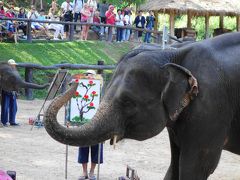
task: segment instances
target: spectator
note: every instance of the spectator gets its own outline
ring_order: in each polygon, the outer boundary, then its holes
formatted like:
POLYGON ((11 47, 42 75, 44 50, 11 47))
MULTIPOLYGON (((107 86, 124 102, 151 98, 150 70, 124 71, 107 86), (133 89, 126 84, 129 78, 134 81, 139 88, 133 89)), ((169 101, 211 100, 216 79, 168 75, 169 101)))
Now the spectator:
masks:
MULTIPOLYGON (((120 26, 124 27, 122 26, 124 26, 124 21, 123 23, 124 15, 123 17, 122 12, 120 8, 119 10, 118 8, 116 17, 115 21, 115 25, 120 26)), ((117 35, 116 40, 118 42, 122 42, 120 41, 124 40, 125 37, 123 37, 123 28, 119 27, 117 27, 117 33, 116 37, 117 35)))
MULTIPOLYGON (((91 12, 89 7, 87 3, 86 2, 83 6, 82 10, 81 11, 81 22, 85 22, 84 23, 88 22, 89 17, 91 16, 91 12)), ((82 30, 80 38, 82 40, 87 40, 89 28, 89 25, 83 25, 82 28, 82 30)))
POLYGON ((103 3, 99 3, 98 6, 98 8, 100 12, 101 23, 102 23, 106 24, 106 18, 105 14, 108 9, 109 5, 109 4, 106 3, 106 0, 104 0, 103 3))
MULTIPOLYGON (((40 11, 39 17, 38 15, 37 20, 45 21, 46 20, 45 11, 46 10, 42 9, 40 11)), ((44 29, 43 30, 47 37, 50 39, 50 36, 48 32, 48 28, 46 23, 39 23, 41 27, 42 26, 44 29)))
MULTIPOLYGON (((16 121, 17 106, 16 97, 16 92, 14 91, 10 91, 10 92, 2 90, 2 94, 1 109, 1 122, 5 127, 8 126, 8 121, 11 126, 17 126, 20 124, 16 123, 16 121)), ((14 60, 12 59, 11 58, 8 62, 15 71, 16 69, 16 64, 14 60)))
POLYGON ((51 6, 52 10, 51 10, 53 13, 54 16, 57 11, 58 9, 57 5, 58 7, 57 0, 52 0, 51 6))
MULTIPOLYGON (((61 16, 63 20, 63 21, 68 22, 72 22, 73 18, 72 9, 73 11, 73 4, 69 1, 71 0, 67 0, 63 2, 61 6, 61 16)), ((68 38, 69 34, 69 25, 64 25, 65 38, 68 38)))
MULTIPOLYGON (((38 30, 39 30, 45 34, 48 36, 46 37, 49 37, 48 33, 45 27, 43 27, 40 23, 36 22, 32 22, 31 25, 31 27, 35 35, 35 37, 38 30)), ((35 6, 31 6, 31 10, 29 11, 27 15, 28 19, 37 20, 39 15, 37 11, 36 10, 35 6)))
MULTIPOLYGON (((0 20, 0 42, 1 42, 3 38, 2 34, 3 35, 5 28, 6 30, 5 23, 5 22, 0 20)), ((2 5, 4 5, 2 1, 0 1, 0 18, 1 18, 5 17, 5 13, 4 6, 2 5)))
MULTIPOLYGON (((27 23, 23 21, 19 21, 18 24, 18 29, 21 29, 22 30, 24 35, 23 38, 26 39, 27 38, 26 34, 27 36, 27 23)), ((27 16, 25 12, 25 10, 22 6, 19 10, 19 13, 17 17, 20 18, 27 18, 27 16)))
POLYGON ((95 11, 95 13, 93 19, 93 23, 96 24, 96 25, 95 25, 91 26, 91 29, 96 33, 97 33, 100 38, 101 38, 102 34, 103 36, 104 31, 104 27, 102 26, 98 26, 97 24, 100 24, 101 22, 100 14, 99 11, 95 11))
MULTIPOLYGON (((82 0, 73 0, 73 10, 74 18, 74 22, 77 22, 78 19, 81 20, 81 13, 80 13, 82 8, 83 8, 84 1, 82 0)), ((76 32, 76 26, 75 24, 74 29, 76 32)))
MULTIPOLYGON (((13 38, 14 34, 16 31, 16 25, 17 27, 16 23, 11 20, 7 20, 6 22, 8 38, 13 38)), ((10 9, 7 10, 5 16, 9 18, 15 18, 14 6, 11 6, 10 9)))
MULTIPOLYGON (((105 15, 106 17, 106 24, 113 25, 115 25, 116 17, 116 15, 114 13, 114 6, 112 5, 110 5, 108 11, 107 10, 105 15)), ((108 30, 113 32, 113 27, 109 27, 108 30)), ((113 40, 111 38, 113 37, 108 37, 108 40, 111 41, 113 40)))
POLYGON ((0 2, 0 17, 5 17, 4 3, 1 1, 0 2))
MULTIPOLYGON (((132 26, 131 13, 130 11, 125 11, 124 20, 124 25, 127 26, 132 26)), ((129 41, 130 35, 131 34, 131 30, 129 29, 123 29, 123 41, 129 41)))
POLYGON ((11 5, 8 11, 8 13, 6 13, 6 16, 12 18, 16 17, 16 13, 14 9, 14 7, 15 6, 11 5))
POLYGON ((123 14, 128 14, 132 13, 131 10, 132 9, 128 6, 125 7, 123 12, 125 13, 123 14))
MULTIPOLYGON (((59 40, 58 36, 59 37, 60 34, 62 41, 64 38, 64 26, 61 24, 50 23, 50 25, 48 25, 48 29, 53 29, 55 30, 54 35, 53 41, 54 40, 59 40)), ((51 8, 50 7, 48 15, 50 19, 50 21, 57 21, 57 20, 54 15, 54 10, 51 8)))
MULTIPOLYGON (((151 30, 155 27, 154 26, 155 19, 153 11, 149 11, 149 16, 146 17, 146 28, 147 30, 151 30)), ((151 34, 150 32, 146 32, 144 40, 144 42, 150 43, 151 39, 151 34)))
POLYGON ((114 25, 115 23, 115 19, 116 19, 115 15, 113 11, 114 11, 114 6, 112 5, 110 5, 108 11, 107 10, 105 14, 106 18, 106 24, 114 25))
MULTIPOLYGON (((141 28, 142 30, 145 26, 145 21, 146 23, 145 18, 142 14, 143 12, 141 10, 138 12, 138 16, 135 18, 134 23, 136 26, 136 28, 141 28)), ((138 41, 141 42, 142 35, 142 31, 138 31, 138 41)))
MULTIPOLYGON (((40 13, 37 18, 37 20, 45 21, 46 20, 45 11, 46 10, 42 9, 41 8, 40 13)), ((46 30, 46 24, 44 23, 38 23, 45 28, 46 30)))
POLYGON ((88 0, 87 3, 90 10, 91 14, 88 20, 89 23, 93 23, 93 17, 95 13, 95 12, 97 9, 97 4, 96 0, 88 0))

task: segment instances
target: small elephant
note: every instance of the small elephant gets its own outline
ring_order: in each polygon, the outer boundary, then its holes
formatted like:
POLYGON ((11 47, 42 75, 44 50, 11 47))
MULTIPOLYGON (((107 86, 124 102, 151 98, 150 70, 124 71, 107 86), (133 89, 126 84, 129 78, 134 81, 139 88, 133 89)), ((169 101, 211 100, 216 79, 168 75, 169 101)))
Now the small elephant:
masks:
POLYGON ((16 91, 20 88, 26 88, 39 89, 43 89, 49 86, 49 84, 41 85, 36 84, 23 81, 17 70, 13 69, 7 62, 0 62, 0 89, 2 89, 6 91, 16 91))
POLYGON ((114 74, 108 86, 97 112, 91 122, 77 128, 66 128, 58 123, 56 117, 59 108, 65 104, 74 94, 78 84, 73 84, 71 88, 63 95, 56 98, 52 102, 45 113, 44 120, 45 127, 48 133, 56 140, 62 143, 77 146, 86 146, 99 143, 109 139, 114 143, 124 138, 128 138, 142 141, 159 134, 166 126, 169 134, 171 150, 171 163, 164 179, 167 180, 206 180, 215 169, 218 163, 223 149, 227 150, 240 156, 240 99, 239 95, 240 91, 240 33, 229 33, 210 39, 189 44, 176 49, 160 50, 152 49, 154 50, 133 50, 126 54, 122 58, 118 63, 114 74))

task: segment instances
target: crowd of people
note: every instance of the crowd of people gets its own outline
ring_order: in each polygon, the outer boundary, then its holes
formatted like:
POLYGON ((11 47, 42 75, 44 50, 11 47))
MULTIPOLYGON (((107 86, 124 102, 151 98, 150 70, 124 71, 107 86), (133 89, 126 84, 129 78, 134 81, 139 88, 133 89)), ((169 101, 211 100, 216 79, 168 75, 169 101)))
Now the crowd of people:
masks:
MULTIPOLYGON (((36 20, 62 21, 65 22, 73 22, 92 23, 92 25, 84 24, 77 30, 77 26, 75 24, 74 29, 77 33, 80 31, 79 35, 79 39, 83 40, 87 40, 90 29, 95 32, 98 36, 100 38, 107 34, 108 31, 113 31, 112 34, 116 34, 116 41, 118 42, 129 41, 133 30, 127 27, 136 27, 136 28, 152 30, 154 26, 155 17, 152 11, 150 11, 148 16, 144 17, 142 11, 139 11, 133 19, 132 9, 128 6, 124 8, 120 9, 115 8, 113 4, 107 4, 105 0, 101 3, 97 3, 96 0, 73 0, 73 3, 69 0, 65 0, 61 5, 58 5, 57 0, 52 0, 51 6, 47 14, 44 9, 40 9, 39 14, 35 6, 31 6, 29 12, 25 12, 25 8, 21 7, 17 13, 13 5, 5 11, 4 7, 4 3, 0 0, 0 17, 17 18, 26 18, 36 20), (116 28, 102 26, 99 26, 98 24, 116 25, 118 27, 116 28)), ((46 35, 46 37, 50 39, 50 34, 49 30, 53 29, 54 31, 53 39, 56 40, 69 38, 70 25, 67 24, 65 25, 53 23, 47 23, 31 22, 31 30, 35 36, 39 31, 46 35)), ((20 29, 22 30, 23 34, 22 38, 26 39, 27 31, 27 23, 23 21, 14 22, 14 21, 9 20, 1 27, 4 27, 8 34, 8 36, 12 36, 14 32, 20 29)), ((151 33, 146 33, 144 38, 142 38, 142 31, 138 31, 138 35, 139 41, 150 43, 151 39, 151 33)))

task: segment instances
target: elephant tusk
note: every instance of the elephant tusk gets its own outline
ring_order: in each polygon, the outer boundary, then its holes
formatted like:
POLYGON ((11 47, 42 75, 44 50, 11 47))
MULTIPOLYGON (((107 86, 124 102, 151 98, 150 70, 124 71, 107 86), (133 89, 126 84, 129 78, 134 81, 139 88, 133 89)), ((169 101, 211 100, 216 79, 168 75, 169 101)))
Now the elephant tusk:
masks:
POLYGON ((115 149, 116 148, 117 136, 118 135, 114 135, 113 142, 113 149, 115 149))

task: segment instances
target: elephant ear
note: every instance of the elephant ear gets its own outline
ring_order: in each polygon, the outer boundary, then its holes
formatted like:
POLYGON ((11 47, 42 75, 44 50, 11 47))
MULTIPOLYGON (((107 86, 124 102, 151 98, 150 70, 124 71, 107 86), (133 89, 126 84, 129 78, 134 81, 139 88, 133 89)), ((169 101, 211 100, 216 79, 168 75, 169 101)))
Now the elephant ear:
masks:
POLYGON ((167 83, 163 91, 162 96, 163 101, 169 115, 169 118, 173 121, 175 121, 183 110, 184 108, 188 106, 191 101, 198 93, 198 84, 196 79, 188 69, 179 65, 171 63, 166 64, 162 67, 169 73, 169 78, 167 83))

